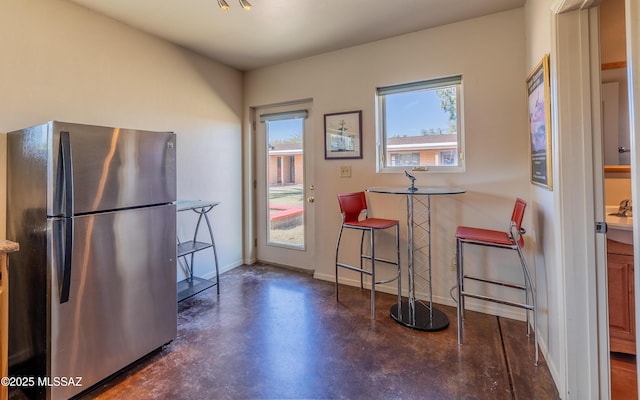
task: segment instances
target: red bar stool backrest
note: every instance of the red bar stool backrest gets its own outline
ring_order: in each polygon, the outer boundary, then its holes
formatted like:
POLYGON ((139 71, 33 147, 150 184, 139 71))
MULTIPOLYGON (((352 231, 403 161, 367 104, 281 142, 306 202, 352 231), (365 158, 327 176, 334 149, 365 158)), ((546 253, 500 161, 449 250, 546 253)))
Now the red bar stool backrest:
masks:
POLYGON ((516 229, 515 233, 521 233, 518 238, 518 245, 521 249, 524 244, 524 239, 522 227, 522 222, 525 211, 527 205, 526 201, 520 198, 517 198, 512 215, 511 220, 512 226, 516 229))
POLYGON ((343 223, 351 223, 359 221, 359 217, 362 211, 367 209, 366 197, 364 192, 357 192, 353 193, 337 194, 340 210, 344 217, 343 223))

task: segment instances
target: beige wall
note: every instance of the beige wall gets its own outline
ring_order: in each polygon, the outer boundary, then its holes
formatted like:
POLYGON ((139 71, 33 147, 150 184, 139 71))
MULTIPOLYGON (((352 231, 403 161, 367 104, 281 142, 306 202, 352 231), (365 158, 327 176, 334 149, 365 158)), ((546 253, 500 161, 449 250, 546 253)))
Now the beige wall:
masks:
MULTIPOLYGON (((222 202, 213 215, 221 267, 226 270, 242 262, 241 154, 242 74, 236 71, 66 1, 54 0, 1 0, 0 5, 0 113, 0 133, 53 120, 153 130, 169 130, 177 133, 178 197, 184 199, 214 199, 222 202)), ((4 237, 5 224, 6 158, 5 135, 2 135, 0 159, 0 231, 4 237)), ((200 274, 208 275, 213 271, 210 266, 203 264, 197 269, 200 274)), ((186 222, 180 224, 179 230, 186 236, 186 222)))
MULTIPOLYGON (((603 64, 626 62, 625 0, 602 0, 600 6, 600 14, 601 28, 600 32, 601 48, 601 59, 603 64)), ((630 139, 629 122, 627 72, 625 66, 615 69, 606 69, 602 71, 602 83, 618 82, 619 100, 618 139, 614 142, 629 148, 630 139)), ((618 205, 621 200, 631 198, 631 178, 607 174, 605 181, 605 205, 618 205)), ((626 160, 620 164, 629 164, 630 153, 626 153, 626 160)), ((607 135, 603 140, 607 141, 607 135)))
POLYGON ((632 198, 631 189, 631 180, 626 173, 624 174, 608 174, 608 177, 604 180, 605 202, 605 206, 618 206, 621 201, 632 198))
POLYGON ((625 18, 625 0, 600 0, 601 38, 601 60, 603 64, 612 63, 617 63, 626 61, 625 18))
MULTIPOLYGON (((506 229, 516 196, 527 198, 529 193, 528 140, 525 98, 525 39, 523 8, 376 42, 252 71, 245 74, 245 108, 311 98, 314 102, 310 117, 314 140, 315 184, 315 277, 332 280, 334 276, 334 247, 340 221, 336 193, 361 190, 371 186, 403 186, 409 183, 402 173, 376 173, 375 100, 376 87, 459 74, 463 74, 464 120, 466 151, 466 173, 417 173, 416 185, 457 186, 465 188, 468 192, 462 195, 433 199, 433 279, 436 302, 454 305, 448 292, 455 283, 455 274, 451 267, 455 252, 454 230, 458 224, 480 225, 497 229, 506 229), (362 109, 363 139, 363 158, 359 160, 324 160, 323 114, 362 109), (339 167, 348 164, 352 167, 352 178, 339 178, 339 167)), ((399 196, 371 194, 369 200, 372 215, 399 219, 404 228, 406 217, 405 199, 399 196)), ((517 263, 515 258, 470 252, 467 256, 470 268, 479 259, 493 261, 500 267, 517 263)), ((250 155, 252 136, 248 118, 245 122, 246 155, 250 155)), ((498 306, 490 309, 498 313, 519 316, 523 315, 498 306)), ((403 247, 407 239, 403 231, 403 247)), ((252 258, 248 249, 244 256, 252 258)))
MULTIPOLYGON (((564 356, 562 352, 562 346, 559 342, 561 325, 559 320, 560 316, 559 303, 559 287, 562 283, 559 279, 556 257, 557 239, 555 235, 555 206, 553 192, 534 185, 529 186, 531 224, 528 233, 532 240, 534 258, 533 263, 539 313, 538 328, 542 342, 549 354, 547 361, 555 381, 559 382, 559 368, 557 364, 564 356)), ((527 42, 526 47, 526 65, 523 74, 528 74, 540 61, 544 54, 551 53, 551 10, 552 0, 528 0, 525 6, 526 22, 525 26, 527 42)), ((557 132, 552 132, 553 160, 558 160, 557 132)), ((557 168, 557 162, 554 162, 553 169, 557 168)), ((558 181, 554 178, 554 184, 558 186, 558 181)))
MULTIPOLYGON (((585 148, 595 152, 603 150, 596 143, 591 150, 592 139, 599 137, 599 130, 589 127, 584 111, 590 107, 568 107, 574 98, 591 96, 588 85, 582 86, 578 83, 594 78, 584 71, 575 72, 586 64, 577 62, 573 66, 568 60, 582 60, 594 54, 586 35, 596 14, 586 9, 599 2, 576 0, 527 0, 525 7, 526 25, 526 62, 528 72, 536 65, 544 54, 551 53, 552 108, 554 112, 552 126, 561 132, 552 131, 554 191, 550 191, 534 186, 530 187, 530 197, 533 204, 531 231, 535 241, 535 270, 538 307, 541 314, 539 331, 546 347, 546 361, 562 397, 593 398, 606 393, 604 373, 608 375, 608 369, 600 369, 598 357, 607 362, 607 349, 595 347, 607 341, 598 337, 606 330, 599 326, 598 315, 602 310, 601 286, 596 283, 600 273, 597 269, 598 242, 604 242, 604 237, 596 238, 592 229, 598 206, 598 188, 591 186, 594 178, 601 179, 600 172, 589 168, 593 165, 598 166, 599 158, 588 151, 577 154, 572 144, 584 141, 585 148), (562 12, 556 16, 551 10, 562 12), (582 164, 586 159, 590 164, 582 164)), ((600 69, 600 60, 592 59, 594 68, 600 69)), ((592 115, 592 121, 599 121, 600 115, 592 115)))

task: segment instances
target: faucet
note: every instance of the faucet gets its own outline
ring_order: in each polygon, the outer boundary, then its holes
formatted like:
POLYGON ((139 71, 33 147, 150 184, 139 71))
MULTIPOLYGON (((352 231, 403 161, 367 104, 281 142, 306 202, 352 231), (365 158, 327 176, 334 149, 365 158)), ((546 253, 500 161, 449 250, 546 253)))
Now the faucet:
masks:
POLYGON ((417 191, 419 189, 415 187, 415 182, 416 178, 405 170, 405 176, 410 179, 411 183, 411 185, 408 189, 408 191, 413 192, 417 191))
POLYGON ((631 217, 632 215, 632 201, 629 199, 625 199, 620 202, 618 211, 615 215, 622 217, 631 217))

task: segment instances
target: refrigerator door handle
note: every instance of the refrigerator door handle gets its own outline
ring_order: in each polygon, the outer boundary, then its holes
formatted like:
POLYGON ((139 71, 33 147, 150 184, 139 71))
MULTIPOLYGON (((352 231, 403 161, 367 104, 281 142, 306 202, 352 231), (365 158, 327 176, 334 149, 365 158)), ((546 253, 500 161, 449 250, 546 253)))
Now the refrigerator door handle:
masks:
POLYGON ((58 288, 60 304, 68 302, 69 298, 71 278, 71 273, 73 246, 73 218, 54 219, 54 244, 55 248, 58 282, 58 288))
POLYGON ((60 131, 60 139, 61 165, 63 177, 62 185, 64 185, 64 192, 63 215, 66 217, 72 217, 74 208, 73 205, 73 172, 71 151, 70 140, 68 131, 60 131))
POLYGON ((61 304, 69 301, 69 297, 71 276, 71 272, 73 248, 73 218, 68 218, 65 222, 65 236, 63 274, 63 279, 61 291, 60 296, 60 302, 61 304))

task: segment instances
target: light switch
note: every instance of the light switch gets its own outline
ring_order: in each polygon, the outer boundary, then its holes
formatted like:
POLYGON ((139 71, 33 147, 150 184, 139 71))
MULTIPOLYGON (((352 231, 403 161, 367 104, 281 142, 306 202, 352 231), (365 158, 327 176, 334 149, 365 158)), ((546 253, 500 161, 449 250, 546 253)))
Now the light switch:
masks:
POLYGON ((345 178, 350 178, 351 176, 351 166, 349 165, 343 165, 345 166, 340 166, 340 177, 345 178))

